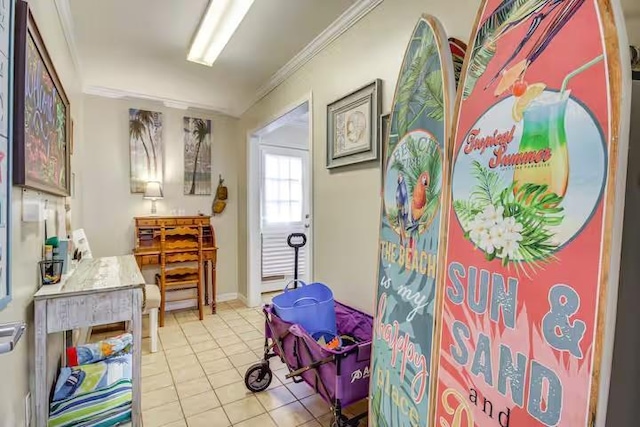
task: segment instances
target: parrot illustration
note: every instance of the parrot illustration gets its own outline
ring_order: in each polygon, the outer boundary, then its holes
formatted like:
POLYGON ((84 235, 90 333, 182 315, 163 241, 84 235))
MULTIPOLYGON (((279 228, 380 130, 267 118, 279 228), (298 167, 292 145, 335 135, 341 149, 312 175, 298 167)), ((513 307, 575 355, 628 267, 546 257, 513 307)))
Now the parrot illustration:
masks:
POLYGON ((414 187, 411 205, 411 211, 412 225, 409 227, 410 233, 409 245, 411 249, 411 253, 412 255, 415 251, 417 243, 416 243, 419 227, 419 222, 428 204, 427 195, 427 191, 430 181, 430 176, 428 172, 423 172, 419 177, 414 187))
POLYGON ((398 222, 400 237, 400 244, 403 245, 406 239, 406 229, 408 225, 408 192, 405 180, 403 174, 399 173, 397 178, 396 203, 398 214, 398 222))

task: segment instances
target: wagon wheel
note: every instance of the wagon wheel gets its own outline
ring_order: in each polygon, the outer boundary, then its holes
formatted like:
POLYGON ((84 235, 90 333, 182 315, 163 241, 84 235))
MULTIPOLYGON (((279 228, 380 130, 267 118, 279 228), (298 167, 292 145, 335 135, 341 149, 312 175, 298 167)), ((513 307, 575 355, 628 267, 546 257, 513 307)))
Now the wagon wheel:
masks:
POLYGON ((245 385, 251 392, 260 392, 266 390, 272 382, 273 375, 268 363, 269 362, 262 362, 252 365, 246 372, 244 380, 245 381, 245 385))
MULTIPOLYGON (((347 417, 343 415, 340 415, 335 417, 331 425, 331 427, 345 427, 350 426, 349 421, 347 417)), ((360 423, 355 423, 354 427, 358 425, 360 423)))

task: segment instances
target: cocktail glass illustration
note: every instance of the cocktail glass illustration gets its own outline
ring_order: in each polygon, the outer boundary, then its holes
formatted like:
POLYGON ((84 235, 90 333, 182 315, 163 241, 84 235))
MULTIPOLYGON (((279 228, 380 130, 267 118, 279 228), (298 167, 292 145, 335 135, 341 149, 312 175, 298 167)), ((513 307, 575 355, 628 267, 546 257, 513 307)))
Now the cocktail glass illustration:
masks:
POLYGON ((554 193, 563 198, 567 188, 569 172, 569 159, 565 126, 565 115, 570 93, 567 89, 563 92, 545 92, 533 101, 523 113, 523 132, 519 147, 519 153, 539 153, 543 150, 549 150, 550 157, 546 162, 532 163, 516 166, 513 179, 516 183, 516 189, 527 183, 543 185, 547 185, 547 192, 554 193))

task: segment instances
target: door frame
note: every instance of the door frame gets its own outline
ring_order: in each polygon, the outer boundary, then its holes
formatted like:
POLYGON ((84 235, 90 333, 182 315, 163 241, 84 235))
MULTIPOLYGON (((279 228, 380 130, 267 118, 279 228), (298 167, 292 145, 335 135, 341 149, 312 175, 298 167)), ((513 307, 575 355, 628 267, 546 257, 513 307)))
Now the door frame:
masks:
POLYGON ((310 243, 307 247, 308 267, 308 277, 312 280, 314 271, 313 246, 314 225, 313 202, 313 112, 312 91, 303 97, 285 107, 255 128, 247 132, 247 255, 246 273, 247 281, 247 306, 254 307, 261 305, 262 301, 261 295, 262 283, 260 272, 261 259, 260 240, 260 188, 259 181, 260 159, 260 138, 259 133, 272 123, 304 104, 308 102, 308 151, 309 165, 308 178, 310 226, 307 231, 310 243))

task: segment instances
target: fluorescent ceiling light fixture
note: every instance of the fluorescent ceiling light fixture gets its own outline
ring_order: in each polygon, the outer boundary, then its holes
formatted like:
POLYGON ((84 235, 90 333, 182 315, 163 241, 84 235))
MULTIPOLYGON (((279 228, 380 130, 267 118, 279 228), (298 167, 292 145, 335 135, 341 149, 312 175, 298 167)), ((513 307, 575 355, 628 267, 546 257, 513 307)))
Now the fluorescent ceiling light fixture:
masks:
POLYGON ((187 60, 209 66, 213 66, 212 65, 223 50, 253 4, 254 0, 211 0, 208 5, 192 43, 187 60))

